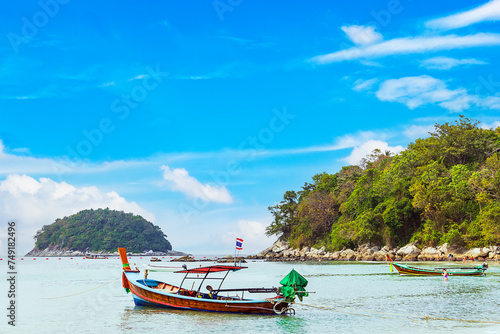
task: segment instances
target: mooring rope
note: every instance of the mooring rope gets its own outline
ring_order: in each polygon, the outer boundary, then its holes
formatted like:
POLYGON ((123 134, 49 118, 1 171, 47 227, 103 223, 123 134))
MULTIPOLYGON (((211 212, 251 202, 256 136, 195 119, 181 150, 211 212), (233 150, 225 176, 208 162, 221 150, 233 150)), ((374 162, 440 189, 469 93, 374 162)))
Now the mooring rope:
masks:
POLYGON ((416 321, 421 321, 425 320, 427 322, 430 320, 454 321, 461 322, 479 323, 492 324, 500 324, 500 321, 487 321, 467 319, 449 318, 424 315, 399 314, 397 313, 383 312, 367 310, 357 310, 358 312, 353 312, 352 310, 344 308, 327 307, 327 306, 309 304, 301 303, 294 303, 297 305, 333 311, 341 313, 351 314, 355 315, 371 317, 376 316, 375 314, 403 317, 412 318, 418 318, 409 320, 416 321), (359 312, 370 313, 374 314, 364 314, 359 312))
POLYGON ((78 295, 95 290, 111 283, 121 278, 122 277, 119 277, 101 285, 90 289, 85 291, 84 291, 69 295, 56 297, 43 297, 39 299, 57 299, 70 297, 78 295))

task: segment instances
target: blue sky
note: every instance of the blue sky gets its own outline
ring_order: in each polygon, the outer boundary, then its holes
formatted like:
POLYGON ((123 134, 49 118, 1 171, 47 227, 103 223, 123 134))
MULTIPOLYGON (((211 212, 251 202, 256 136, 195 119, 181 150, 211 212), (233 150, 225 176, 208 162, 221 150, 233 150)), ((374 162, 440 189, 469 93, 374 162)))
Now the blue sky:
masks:
MULTIPOLYGON (((29 251, 34 245, 32 237, 37 230, 59 218, 90 207, 107 207, 140 214, 160 226, 176 249, 197 254, 233 253, 235 236, 244 238, 244 253, 256 253, 276 241, 263 235, 272 218, 266 208, 280 201, 285 190, 297 190, 317 172, 336 173, 343 165, 356 164, 375 147, 397 153, 417 138, 425 137, 435 123, 452 122, 461 114, 480 120, 484 127, 499 127, 500 77, 498 60, 500 1, 322 1, 306 2, 225 0, 188 2, 174 1, 149 1, 140 4, 130 1, 92 1, 45 0, 0 4, 0 219, 4 236, 8 219, 18 222, 19 252, 29 251)), ((0 240, 1 254, 5 249, 5 237, 0 240)))

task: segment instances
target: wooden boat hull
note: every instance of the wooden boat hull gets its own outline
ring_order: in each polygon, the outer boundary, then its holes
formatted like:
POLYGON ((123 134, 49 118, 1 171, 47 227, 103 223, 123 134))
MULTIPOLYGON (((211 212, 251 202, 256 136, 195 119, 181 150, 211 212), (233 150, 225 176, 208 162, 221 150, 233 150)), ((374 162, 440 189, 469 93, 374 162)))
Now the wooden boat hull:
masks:
POLYGON ((265 300, 248 300, 250 299, 237 300, 230 298, 212 299, 207 296, 202 298, 189 295, 195 292, 183 289, 179 291, 178 287, 165 283, 153 280, 143 280, 137 272, 124 272, 130 291, 132 292, 135 304, 139 306, 145 306, 191 310, 231 313, 258 314, 278 314, 289 305, 281 298, 265 300))
MULTIPOLYGON (((398 271, 400 275, 425 276, 442 276, 444 270, 419 268, 401 264, 395 263, 393 261, 392 266, 398 271)), ((467 271, 463 270, 458 271, 448 270, 447 271, 448 276, 484 276, 484 272, 481 268, 472 269, 467 271)))

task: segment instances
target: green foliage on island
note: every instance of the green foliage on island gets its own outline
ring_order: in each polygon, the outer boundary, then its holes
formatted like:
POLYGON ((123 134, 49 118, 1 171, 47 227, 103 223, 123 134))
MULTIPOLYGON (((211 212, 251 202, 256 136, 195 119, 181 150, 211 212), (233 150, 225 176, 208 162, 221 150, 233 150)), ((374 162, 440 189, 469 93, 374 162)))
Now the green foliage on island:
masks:
POLYGON ((141 252, 151 250, 165 252, 172 249, 170 242, 166 239, 166 235, 161 231, 160 227, 154 225, 140 216, 113 210, 107 209, 91 209, 81 211, 71 216, 58 219, 51 225, 46 225, 35 235, 36 249, 42 250, 50 246, 56 246, 67 249, 83 251, 116 251, 118 247, 124 247, 131 252, 141 252))
POLYGON ((419 139, 408 145, 407 149, 396 155, 376 150, 361 161, 360 166, 348 166, 333 174, 323 173, 313 176, 311 183, 306 183, 300 191, 287 191, 282 201, 269 209, 275 219, 265 231, 268 236, 277 235, 291 243, 295 248, 324 246, 329 250, 338 250, 344 247, 355 247, 368 242, 380 245, 401 246, 411 241, 417 242, 423 246, 434 246, 445 243, 458 246, 477 247, 500 244, 500 127, 495 130, 483 129, 478 126, 480 122, 461 117, 455 123, 435 124, 435 129, 427 139, 419 139))

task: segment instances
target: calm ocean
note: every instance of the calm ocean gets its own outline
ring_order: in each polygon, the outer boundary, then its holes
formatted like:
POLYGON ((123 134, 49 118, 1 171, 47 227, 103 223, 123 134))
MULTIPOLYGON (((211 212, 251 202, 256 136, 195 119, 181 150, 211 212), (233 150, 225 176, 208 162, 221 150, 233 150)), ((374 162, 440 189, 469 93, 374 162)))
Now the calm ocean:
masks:
MULTIPOLYGON (((309 280, 308 290, 317 292, 304 299, 303 303, 323 308, 295 304, 296 316, 264 316, 236 315, 135 307, 131 295, 126 293, 121 286, 121 261, 115 257, 107 260, 96 260, 44 258, 18 260, 16 311, 16 328, 7 324, 8 288, 5 278, 0 285, 3 314, 0 329, 1 333, 163 333, 334 333, 500 333, 500 267, 492 264, 485 277, 450 277, 447 282, 440 277, 400 277, 395 273, 391 274, 386 263, 340 263, 336 262, 304 263, 282 263, 248 262, 248 269, 229 274, 224 287, 265 287, 278 286, 281 279, 293 268, 309 280), (498 324, 474 322, 425 319, 423 315, 433 317, 493 322, 498 324)), ((184 275, 172 273, 152 273, 148 276, 179 284, 184 275)), ((142 270, 142 264, 149 262, 149 258, 133 258, 129 263, 136 263, 142 270)), ((0 264, 6 277, 7 267, 5 259, 0 264)), ((198 266, 200 262, 188 266, 198 266)))

